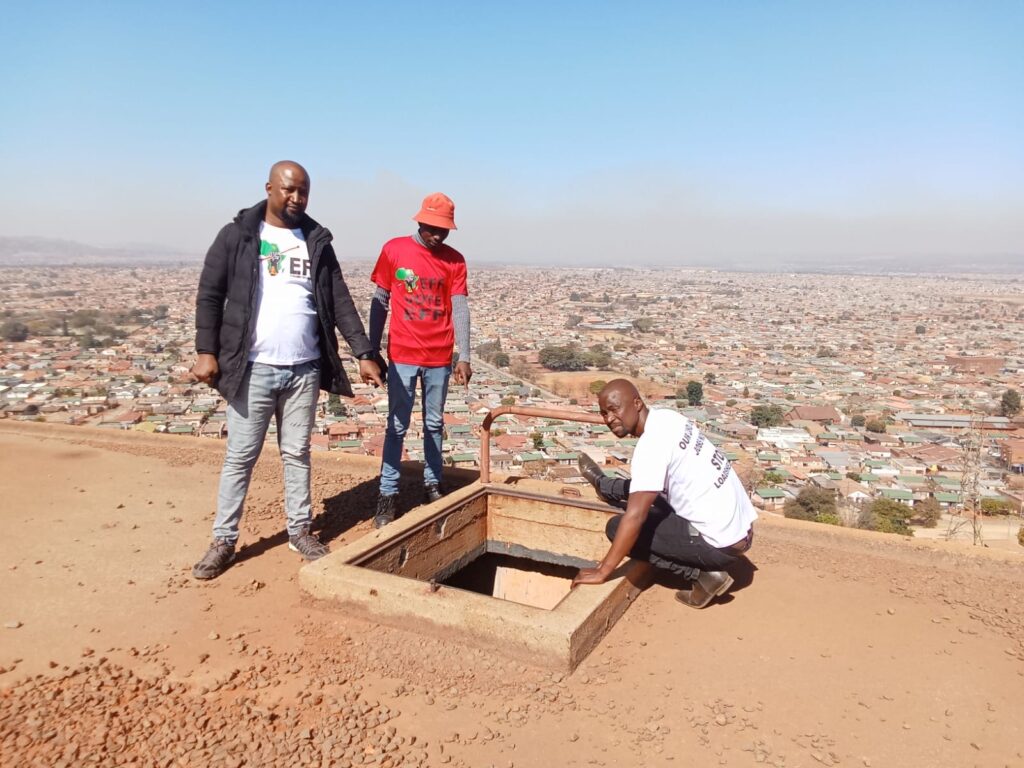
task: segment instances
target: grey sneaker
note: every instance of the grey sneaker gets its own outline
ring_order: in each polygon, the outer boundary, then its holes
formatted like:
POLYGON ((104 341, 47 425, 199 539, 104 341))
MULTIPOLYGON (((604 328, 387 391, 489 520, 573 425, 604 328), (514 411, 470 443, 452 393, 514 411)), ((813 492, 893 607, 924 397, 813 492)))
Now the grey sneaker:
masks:
POLYGON ((193 566, 192 571, 194 578, 201 580, 209 580, 221 575, 231 565, 235 558, 235 546, 220 539, 214 539, 209 548, 201 560, 193 566))
POLYGON ((374 522, 374 527, 378 529, 394 521, 397 515, 396 510, 397 494, 386 495, 382 494, 378 497, 374 522))
POLYGON ((299 534, 289 537, 289 542, 288 546, 290 550, 300 553, 306 560, 311 561, 316 560, 328 554, 330 550, 327 545, 323 544, 316 536, 311 533, 308 525, 301 530, 299 534))

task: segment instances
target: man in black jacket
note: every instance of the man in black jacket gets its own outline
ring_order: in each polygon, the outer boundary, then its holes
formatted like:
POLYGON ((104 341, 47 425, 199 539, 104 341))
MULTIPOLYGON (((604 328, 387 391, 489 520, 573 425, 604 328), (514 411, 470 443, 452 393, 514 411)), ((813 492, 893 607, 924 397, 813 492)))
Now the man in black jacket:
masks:
POLYGON ((311 532, 310 441, 320 389, 346 396, 354 394, 339 357, 336 326, 359 361, 359 373, 364 383, 383 384, 380 367, 352 300, 332 246, 330 232, 306 215, 310 178, 303 167, 286 160, 272 166, 266 186, 267 200, 240 212, 233 222, 222 228, 206 256, 196 299, 196 361, 191 370, 197 380, 216 387, 227 402, 227 449, 221 476, 212 545, 192 570, 196 579, 213 579, 233 562, 240 518, 251 475, 272 417, 276 419, 277 439, 284 469, 285 505, 290 549, 313 561, 329 552, 311 532))

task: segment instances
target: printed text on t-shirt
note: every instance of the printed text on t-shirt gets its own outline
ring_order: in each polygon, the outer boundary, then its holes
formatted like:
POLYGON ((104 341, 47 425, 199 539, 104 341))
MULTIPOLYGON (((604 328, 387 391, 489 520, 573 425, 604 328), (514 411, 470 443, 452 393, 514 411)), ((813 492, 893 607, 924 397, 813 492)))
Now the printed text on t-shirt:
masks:
MULTIPOLYGON (((716 448, 715 452, 711 457, 711 464, 716 469, 720 469, 721 473, 714 483, 716 489, 721 487, 727 480, 731 471, 731 465, 726 456, 720 449, 716 448)), ((679 449, 684 451, 688 448, 693 436, 694 429, 692 424, 688 423, 685 428, 683 437, 678 444, 679 449)), ((703 434, 699 434, 697 439, 694 443, 694 454, 699 457, 705 441, 703 434)))
POLYGON ((445 307, 444 294, 445 282, 444 278, 427 277, 418 277, 415 286, 415 290, 404 294, 405 302, 403 309, 404 319, 411 321, 429 319, 433 321, 441 319, 445 314, 445 307))

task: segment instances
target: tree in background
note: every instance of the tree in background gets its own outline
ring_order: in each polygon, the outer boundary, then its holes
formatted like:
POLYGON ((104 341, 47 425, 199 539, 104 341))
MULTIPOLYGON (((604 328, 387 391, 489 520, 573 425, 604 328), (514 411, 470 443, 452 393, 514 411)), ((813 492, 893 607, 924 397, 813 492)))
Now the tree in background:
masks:
POLYGON ((1000 411, 1002 415, 1011 418, 1017 415, 1021 410, 1021 398, 1019 392, 1014 389, 1009 389, 1004 392, 1000 402, 1000 411))
POLYGON ((533 432, 530 436, 535 450, 541 450, 543 446, 544 439, 543 435, 539 432, 533 432))
POLYGON ((912 512, 910 520, 913 524, 928 528, 932 528, 936 527, 941 517, 942 509, 938 501, 933 497, 929 497, 923 501, 915 503, 912 512))
POLYGON ((641 317, 633 322, 634 328, 641 333, 646 333, 651 331, 654 326, 654 322, 651 318, 645 317, 641 317))
POLYGON ((763 476, 762 481, 774 486, 783 483, 785 479, 784 475, 777 471, 773 470, 768 470, 763 476))
POLYGON ((758 427, 769 427, 781 425, 784 419, 784 413, 781 407, 777 405, 760 405, 755 407, 751 410, 750 417, 750 423, 758 427))
POLYGON ((982 514, 991 516, 998 515, 1006 515, 1011 514, 1014 510, 1014 504, 1007 499, 985 498, 980 501, 980 507, 982 514))
POLYGON ((688 402, 691 407, 699 406, 702 402, 703 398, 703 386, 700 382, 691 380, 687 383, 686 390, 686 397, 688 402))
POLYGON ((29 332, 28 326, 21 322, 13 320, 7 320, 0 328, 0 335, 5 341, 14 342, 19 342, 24 341, 28 338, 29 332))
POLYGON ((881 434, 886 432, 886 426, 885 422, 879 419, 873 419, 866 422, 865 426, 868 431, 875 433, 881 434))
POLYGON ((347 411, 346 407, 343 403, 338 395, 333 393, 329 395, 326 407, 327 413, 333 416, 342 416, 346 415, 347 411))
POLYGON ((866 417, 861 414, 856 414, 851 419, 851 425, 854 427, 864 427, 866 422, 866 417))
POLYGON ((877 498, 868 506, 865 524, 869 529, 885 533, 892 533, 902 535, 913 535, 913 531, 909 528, 908 523, 912 513, 911 508, 899 502, 884 498, 877 498))
POLYGON ((716 384, 717 378, 715 373, 711 372, 706 372, 704 376, 704 381, 707 383, 712 385, 716 384))
POLYGON ((831 491, 811 486, 805 486, 795 499, 788 499, 784 506, 784 515, 788 518, 833 524, 839 524, 839 519, 835 493, 831 491))
POLYGON ((920 324, 918 324, 915 328, 915 334, 921 335, 925 333, 926 329, 924 325, 920 324))
POLYGON ((596 395, 603 389, 607 382, 601 379, 598 379, 591 382, 588 388, 591 393, 596 395))
POLYGON ((584 360, 589 367, 602 368, 607 368, 611 362, 611 356, 606 347, 602 344, 597 344, 590 347, 583 355, 584 360))
POLYGON ((575 346, 567 345, 565 346, 551 346, 542 348, 539 353, 539 363, 550 370, 565 371, 581 371, 587 369, 587 362, 582 352, 575 346))

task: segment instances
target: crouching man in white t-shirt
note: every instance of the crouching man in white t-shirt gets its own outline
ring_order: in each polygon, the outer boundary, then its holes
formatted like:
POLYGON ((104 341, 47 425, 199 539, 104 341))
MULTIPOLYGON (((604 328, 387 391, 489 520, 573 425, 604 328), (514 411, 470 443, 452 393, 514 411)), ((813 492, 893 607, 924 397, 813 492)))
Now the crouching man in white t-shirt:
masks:
POLYGON ((610 520, 606 530, 612 545, 598 567, 580 570, 572 584, 603 584, 626 556, 693 579, 692 589, 677 592, 679 602, 700 609, 728 590, 734 581, 725 569, 752 545, 752 524, 758 515, 728 459, 683 415, 669 409, 649 409, 633 384, 623 378, 610 381, 599 393, 600 412, 611 431, 619 438, 634 436, 639 438, 630 464, 631 480, 608 478, 585 453, 580 458, 581 470, 603 499, 626 510, 610 520))

